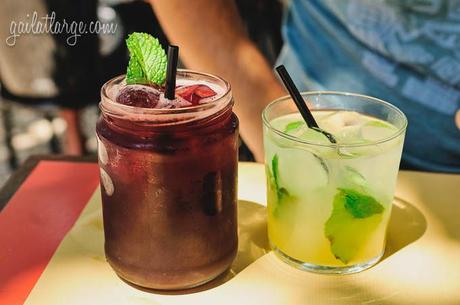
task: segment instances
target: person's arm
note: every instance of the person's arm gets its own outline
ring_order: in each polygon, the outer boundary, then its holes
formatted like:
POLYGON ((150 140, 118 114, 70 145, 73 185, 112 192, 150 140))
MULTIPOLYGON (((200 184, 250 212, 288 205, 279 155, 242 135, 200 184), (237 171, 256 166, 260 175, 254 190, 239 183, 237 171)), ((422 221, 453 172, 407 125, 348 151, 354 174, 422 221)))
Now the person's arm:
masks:
POLYGON ((272 100, 286 94, 281 85, 276 79, 270 66, 255 45, 248 39, 233 0, 195 0, 191 1, 175 0, 150 0, 162 27, 171 43, 180 45, 180 57, 188 68, 199 70, 218 75, 229 81, 232 86, 235 99, 235 111, 240 120, 240 132, 243 139, 254 154, 257 161, 263 161, 262 123, 261 116, 262 109, 272 100))

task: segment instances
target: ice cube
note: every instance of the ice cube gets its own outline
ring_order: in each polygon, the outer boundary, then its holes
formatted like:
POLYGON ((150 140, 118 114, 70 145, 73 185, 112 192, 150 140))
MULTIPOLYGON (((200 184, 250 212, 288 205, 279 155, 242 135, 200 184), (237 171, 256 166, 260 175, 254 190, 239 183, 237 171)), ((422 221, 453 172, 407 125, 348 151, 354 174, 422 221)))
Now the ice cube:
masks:
POLYGON ((358 126, 362 124, 362 118, 360 114, 356 112, 352 111, 338 111, 323 118, 318 124, 322 129, 327 131, 335 135, 340 133, 344 127, 354 126, 358 126))
POLYGON ((368 184, 367 180, 364 176, 364 175, 354 168, 350 166, 345 166, 340 169, 338 176, 339 178, 339 184, 342 188, 346 188, 357 189, 362 191, 366 191, 368 188, 368 184))
POLYGON ((365 142, 363 138, 361 130, 362 124, 358 124, 354 125, 344 126, 341 131, 337 134, 337 139, 339 143, 346 144, 354 144, 363 143, 365 142))
POLYGON ((305 196, 308 191, 320 188, 326 186, 329 180, 327 164, 323 159, 306 150, 297 148, 286 148, 278 150, 279 166, 279 178, 280 184, 288 190, 291 195, 298 197, 305 196))
POLYGON ((216 95, 216 92, 212 90, 209 86, 202 84, 197 84, 199 85, 184 86, 178 87, 176 90, 176 95, 184 99, 194 105, 198 105, 202 99, 212 97, 216 95))
POLYGON ((294 130, 293 135, 302 140, 304 140, 311 143, 328 145, 331 143, 330 142, 326 136, 322 133, 316 130, 310 128, 305 125, 303 125, 295 131, 294 130))
POLYGON ((340 146, 340 144, 337 148, 337 152, 340 157, 345 158, 371 157, 382 152, 382 148, 378 145, 373 144, 371 141, 363 140, 364 141, 355 146, 340 146))

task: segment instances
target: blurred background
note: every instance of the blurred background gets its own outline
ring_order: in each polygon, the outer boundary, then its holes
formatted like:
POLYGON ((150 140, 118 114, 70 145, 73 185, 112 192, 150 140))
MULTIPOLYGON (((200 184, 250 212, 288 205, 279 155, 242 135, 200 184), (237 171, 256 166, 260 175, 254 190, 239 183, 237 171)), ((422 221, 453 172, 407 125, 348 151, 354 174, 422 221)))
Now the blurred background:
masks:
MULTIPOLYGON (((0 37, 9 37, 8 43, 0 43, 0 187, 7 180, 12 171, 30 156, 36 154, 52 154, 95 155, 97 146, 95 136, 95 125, 98 115, 99 89, 104 82, 117 75, 125 73, 128 60, 128 54, 124 42, 126 35, 134 31, 150 33, 159 39, 165 47, 168 42, 159 25, 150 4, 141 1, 119 0, 0 0, 0 37), (59 34, 22 35, 16 38, 12 46, 11 31, 21 32, 19 21, 26 21, 33 24, 33 12, 37 12, 39 17, 56 12, 56 22, 65 20, 76 20, 85 22, 98 21, 105 24, 116 24, 114 32, 82 35, 74 46, 67 33, 59 34), (12 20, 17 28, 13 29, 12 20)), ((274 64, 282 45, 280 28, 283 3, 279 0, 237 0, 238 8, 250 38, 255 42, 271 64, 274 64)), ((240 148, 240 160, 249 161, 254 160, 251 153, 242 142, 240 148)))

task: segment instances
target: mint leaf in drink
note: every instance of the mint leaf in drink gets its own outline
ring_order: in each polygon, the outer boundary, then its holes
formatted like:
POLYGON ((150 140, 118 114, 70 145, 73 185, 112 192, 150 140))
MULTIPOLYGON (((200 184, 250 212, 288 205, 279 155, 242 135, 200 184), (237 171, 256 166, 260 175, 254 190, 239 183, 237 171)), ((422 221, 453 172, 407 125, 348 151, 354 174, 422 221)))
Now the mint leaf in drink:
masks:
POLYGON ((151 84, 162 85, 164 82, 166 77, 167 57, 158 40, 150 35, 145 33, 138 33, 136 32, 129 35, 126 42, 130 55, 130 59, 127 71, 126 80, 128 84, 151 84))
POLYGON ((356 191, 349 189, 339 189, 340 192, 342 192, 342 195, 345 200, 345 208, 356 218, 366 218, 371 216, 375 214, 382 213, 384 209, 383 206, 372 197, 367 195, 362 194, 356 191))
POLYGON ((384 207, 372 197, 350 189, 339 189, 333 200, 333 209, 331 215, 325 225, 324 233, 330 242, 331 250, 335 257, 340 260, 345 264, 354 259, 357 254, 364 246, 372 236, 381 223, 383 215, 384 207))
POLYGON ((286 133, 288 133, 294 130, 295 130, 304 124, 304 122, 300 121, 293 121, 295 122, 291 122, 286 125, 284 131, 286 133))
POLYGON ((273 206, 272 211, 275 216, 278 216, 280 212, 279 211, 282 206, 295 201, 295 197, 291 195, 287 189, 280 186, 279 179, 279 158, 276 153, 272 159, 271 165, 272 169, 266 166, 266 170, 268 183, 268 196, 270 201, 274 203, 273 206))
POLYGON ((276 189, 277 191, 279 183, 278 185, 279 169, 278 171, 279 158, 277 154, 275 154, 273 158, 271 164, 272 162, 273 179, 276 189))
POLYGON ((279 170, 278 166, 279 162, 279 158, 277 154, 275 154, 272 160, 272 167, 274 184, 276 191, 279 204, 280 203, 284 201, 285 199, 289 199, 291 196, 287 190, 286 188, 280 186, 279 181, 279 170))

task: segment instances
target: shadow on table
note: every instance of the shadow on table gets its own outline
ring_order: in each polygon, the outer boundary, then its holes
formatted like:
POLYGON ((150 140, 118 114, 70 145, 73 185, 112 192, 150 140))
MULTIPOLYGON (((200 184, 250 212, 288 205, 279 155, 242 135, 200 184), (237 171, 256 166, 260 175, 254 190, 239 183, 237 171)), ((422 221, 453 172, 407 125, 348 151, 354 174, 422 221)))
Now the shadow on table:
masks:
POLYGON ((238 236, 239 240, 237 256, 229 269, 215 279, 206 284, 202 285, 198 287, 184 290, 165 291, 161 290, 154 290, 136 286, 125 281, 128 284, 144 291, 159 294, 175 295, 182 294, 187 294, 199 292, 211 289, 221 285, 227 282, 252 263, 259 258, 270 251, 267 234, 266 211, 265 207, 257 203, 243 200, 238 200, 238 236))
POLYGON ((444 234, 455 242, 460 243, 460 204, 458 189, 460 185, 460 175, 452 174, 431 174, 425 173, 417 175, 417 179, 405 179, 404 184, 406 189, 414 191, 412 195, 416 198, 431 217, 435 217, 437 222, 444 227, 444 234))
POLYGON ((427 223, 425 218, 421 211, 408 202, 396 197, 393 203, 392 211, 387 231, 387 242, 385 252, 382 259, 382 261, 420 238, 425 232, 427 227, 427 223))
MULTIPOLYGON (((230 268, 226 272, 210 282, 204 285, 192 289, 169 291, 155 290, 134 286, 144 291, 159 294, 175 295, 195 293, 211 289, 219 286, 229 281, 240 272, 259 258, 270 251, 267 235, 266 208, 263 206, 254 202, 240 200, 238 203, 238 222, 239 246, 237 256, 230 268)), ((387 258, 420 238, 426 230, 427 225, 426 220, 422 213, 413 205, 399 198, 395 198, 391 216, 387 232, 387 246, 382 260, 387 258)), ((280 261, 279 264, 285 264, 280 261)))

